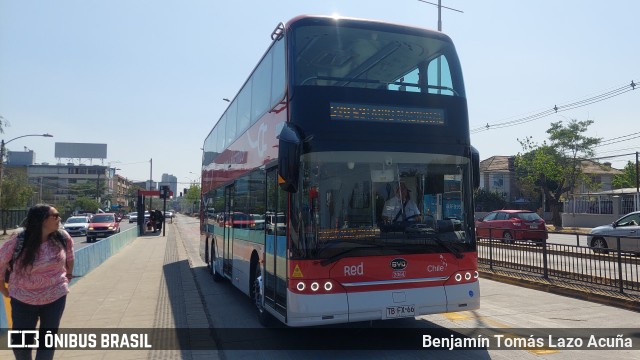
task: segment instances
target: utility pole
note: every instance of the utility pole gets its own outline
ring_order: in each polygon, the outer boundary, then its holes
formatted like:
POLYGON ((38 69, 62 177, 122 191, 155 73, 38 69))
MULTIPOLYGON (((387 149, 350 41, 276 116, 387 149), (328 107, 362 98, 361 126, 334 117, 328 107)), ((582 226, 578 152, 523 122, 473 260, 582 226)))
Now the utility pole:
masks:
POLYGON ((637 212, 639 207, 640 209, 640 206, 638 206, 640 202, 640 178, 638 172, 638 153, 636 150, 636 210, 637 212))
POLYGON ((438 31, 442 31, 441 11, 442 7, 443 8, 461 13, 463 13, 463 11, 456 9, 444 6, 441 5, 441 0, 438 0, 437 4, 428 1, 422 0, 418 0, 418 1, 433 5, 438 7, 438 31))
MULTIPOLYGON (((150 158, 150 173, 149 188, 148 190, 152 191, 152 182, 153 184, 152 175, 152 158, 150 158)), ((149 211, 153 210, 152 209, 152 197, 149 197, 149 211)))
MULTIPOLYGON (((463 11, 456 9, 447 7, 442 5, 440 0, 438 0, 437 4, 428 1, 422 0, 418 0, 418 1, 433 5, 438 7, 438 31, 442 32, 441 8, 443 8, 454 11, 458 12, 463 13, 463 11)), ((437 70, 436 68, 437 76, 437 86, 440 87, 442 84, 441 74, 442 62, 442 56, 437 57, 437 70)), ((438 95, 442 91, 438 87, 438 95)))

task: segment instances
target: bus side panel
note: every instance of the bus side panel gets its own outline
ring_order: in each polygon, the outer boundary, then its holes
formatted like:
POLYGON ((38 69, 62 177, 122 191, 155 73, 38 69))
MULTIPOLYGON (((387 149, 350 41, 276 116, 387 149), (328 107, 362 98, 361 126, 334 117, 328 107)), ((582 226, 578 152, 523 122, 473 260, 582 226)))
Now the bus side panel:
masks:
POLYGON ((256 252, 261 262, 264 250, 264 245, 256 242, 254 237, 260 235, 264 236, 264 232, 260 232, 248 230, 243 230, 235 229, 234 235, 238 235, 234 239, 233 257, 232 280, 233 285, 240 289, 245 295, 250 295, 251 277, 251 258, 253 253, 256 252))

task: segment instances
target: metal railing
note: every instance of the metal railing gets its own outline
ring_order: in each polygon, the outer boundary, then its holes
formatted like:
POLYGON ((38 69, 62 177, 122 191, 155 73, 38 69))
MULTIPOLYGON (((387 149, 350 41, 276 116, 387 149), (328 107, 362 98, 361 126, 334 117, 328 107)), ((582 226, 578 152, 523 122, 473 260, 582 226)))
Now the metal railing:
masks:
POLYGON ((505 242, 504 238, 491 236, 493 233, 502 234, 504 229, 494 229, 487 238, 478 239, 478 261, 480 265, 488 266, 490 270, 506 270, 531 275, 536 275, 546 279, 564 280, 572 283, 608 289, 623 293, 631 292, 640 295, 640 254, 627 251, 620 251, 620 239, 626 237, 617 237, 617 247, 608 249, 602 249, 579 245, 581 235, 576 233, 570 234, 576 236, 576 245, 570 245, 550 243, 546 240, 539 243, 516 241, 505 242))

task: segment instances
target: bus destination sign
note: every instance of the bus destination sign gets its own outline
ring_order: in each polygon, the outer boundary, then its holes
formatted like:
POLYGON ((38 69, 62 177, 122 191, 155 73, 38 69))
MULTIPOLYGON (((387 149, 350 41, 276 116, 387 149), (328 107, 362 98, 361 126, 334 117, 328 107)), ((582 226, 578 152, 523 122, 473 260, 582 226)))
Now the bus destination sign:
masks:
POLYGON ((401 107, 377 105, 340 103, 330 103, 330 117, 332 120, 345 121, 366 121, 407 123, 431 125, 445 125, 444 109, 421 108, 401 107))

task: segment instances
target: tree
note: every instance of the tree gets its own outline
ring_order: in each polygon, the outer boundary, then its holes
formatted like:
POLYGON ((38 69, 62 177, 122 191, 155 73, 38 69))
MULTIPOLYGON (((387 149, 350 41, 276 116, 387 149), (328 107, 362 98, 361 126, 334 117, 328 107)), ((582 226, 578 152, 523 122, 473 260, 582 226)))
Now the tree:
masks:
POLYGON ((617 189, 626 188, 635 188, 637 184, 636 183, 636 167, 635 163, 629 161, 624 168, 622 174, 615 175, 612 181, 612 186, 617 189))
POLYGON ((201 192, 200 185, 196 184, 191 184, 190 188, 189 188, 184 196, 185 201, 187 205, 188 206, 195 211, 195 209, 198 209, 200 204, 201 192))
POLYGON ((474 202, 476 205, 476 211, 491 211, 499 209, 504 209, 506 202, 504 198, 496 191, 491 192, 484 189, 477 189, 474 193, 474 202))
POLYGON ((562 227, 562 220, 560 214, 562 198, 563 194, 574 189, 578 182, 589 182, 582 172, 581 162, 586 158, 593 157, 594 152, 593 148, 600 143, 601 138, 589 137, 583 135, 594 120, 578 121, 573 119, 565 126, 562 121, 551 123, 550 128, 546 131, 549 136, 549 143, 545 142, 541 145, 534 143, 531 137, 527 137, 523 140, 518 139, 523 149, 523 153, 518 153, 515 158, 516 176, 519 185, 523 187, 537 187, 543 192, 552 214, 552 222, 555 227, 562 227))
POLYGON ((26 208, 28 201, 32 197, 34 190, 33 186, 28 184, 28 179, 26 173, 15 171, 7 171, 3 180, 2 187, 2 196, 0 206, 2 210, 2 222, 3 234, 6 234, 7 222, 8 222, 6 209, 13 208, 26 208))
POLYGON ((78 210, 82 210, 92 212, 97 212, 97 209, 101 208, 100 207, 100 203, 96 201, 93 197, 81 196, 74 201, 72 206, 76 209, 78 210))
POLYGON ((104 197, 105 190, 106 186, 105 181, 101 181, 99 185, 95 182, 91 181, 84 181, 69 185, 69 194, 73 195, 77 198, 81 197, 94 198, 94 199, 98 196, 104 197))

